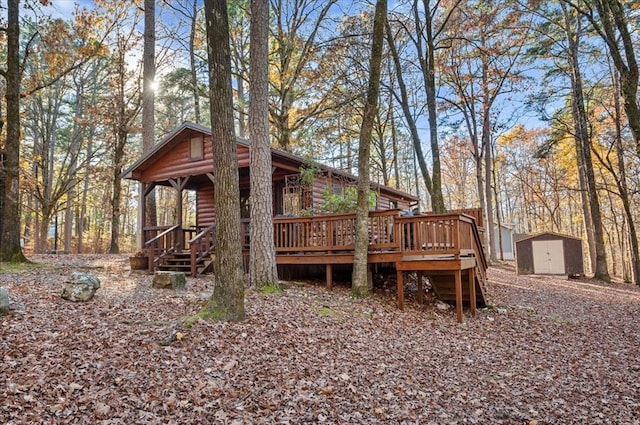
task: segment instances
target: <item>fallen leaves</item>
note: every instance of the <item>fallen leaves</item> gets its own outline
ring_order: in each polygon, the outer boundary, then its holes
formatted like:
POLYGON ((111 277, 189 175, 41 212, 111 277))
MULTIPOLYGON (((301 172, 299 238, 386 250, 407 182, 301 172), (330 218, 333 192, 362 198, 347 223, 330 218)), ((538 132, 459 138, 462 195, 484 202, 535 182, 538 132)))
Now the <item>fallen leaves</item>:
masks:
POLYGON ((339 286, 330 291, 315 285, 289 285, 283 294, 267 296, 247 290, 247 320, 239 324, 197 320, 189 328, 181 327, 181 318, 195 316, 209 295, 208 278, 188 279, 186 290, 177 292, 150 288, 151 276, 129 272, 124 256, 44 256, 36 259, 51 263, 50 268, 0 274, 0 282, 21 310, 0 319, 0 423, 41 423, 181 423, 376 423, 473 424, 640 423, 640 292, 630 285, 519 276, 506 269, 490 269, 489 301, 494 306, 458 325, 451 309, 441 310, 431 301, 423 307, 409 301, 403 312, 396 310, 392 292, 382 292, 368 300, 351 300, 348 288, 339 286), (57 295, 68 272, 88 267, 104 283, 92 301, 82 304, 67 303, 57 295))

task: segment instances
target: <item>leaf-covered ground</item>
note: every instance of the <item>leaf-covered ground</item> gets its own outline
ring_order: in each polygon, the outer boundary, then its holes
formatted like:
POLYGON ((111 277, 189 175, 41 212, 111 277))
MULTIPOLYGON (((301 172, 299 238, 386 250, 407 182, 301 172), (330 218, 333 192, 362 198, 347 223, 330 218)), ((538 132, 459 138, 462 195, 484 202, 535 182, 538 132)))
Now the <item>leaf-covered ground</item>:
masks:
POLYGON ((150 289, 151 275, 130 273, 125 256, 85 256, 33 256, 45 266, 23 270, 2 268, 0 285, 10 292, 14 313, 0 318, 0 423, 196 424, 295 423, 520 424, 640 424, 640 289, 628 284, 610 284, 545 277, 516 276, 507 266, 489 270, 488 298, 492 307, 458 325, 453 310, 440 309, 431 301, 422 307, 411 300, 403 312, 395 309, 392 291, 379 290, 373 298, 362 301, 351 300, 346 286, 327 291, 322 285, 287 282, 285 293, 268 295, 250 291, 246 294, 247 320, 234 324, 198 321, 188 328, 179 319, 197 313, 210 292, 208 278, 188 279, 186 291, 150 289), (65 278, 73 270, 90 271, 103 282, 94 299, 87 303, 70 303, 59 296, 65 278), (176 340, 163 346, 171 334, 176 340))

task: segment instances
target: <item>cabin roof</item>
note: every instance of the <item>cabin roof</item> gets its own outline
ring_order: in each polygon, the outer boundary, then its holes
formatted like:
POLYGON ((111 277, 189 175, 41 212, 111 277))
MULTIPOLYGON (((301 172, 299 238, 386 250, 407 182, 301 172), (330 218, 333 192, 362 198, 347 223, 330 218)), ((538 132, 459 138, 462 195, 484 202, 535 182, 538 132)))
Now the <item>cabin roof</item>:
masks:
MULTIPOLYGON (((128 179, 137 180, 135 176, 136 172, 145 170, 152 166, 155 162, 168 152, 178 143, 183 139, 178 136, 184 133, 200 133, 206 136, 211 136, 211 129, 196 123, 186 121, 169 133, 149 151, 141 157, 123 172, 122 177, 128 179)), ((290 161, 300 166, 308 162, 302 157, 280 149, 271 147, 272 157, 290 161)), ((372 182, 372 186, 410 201, 419 201, 418 197, 400 190, 376 183, 372 182)), ((357 180, 357 177, 344 171, 319 163, 318 166, 323 171, 355 180, 357 180)), ((238 145, 250 148, 250 142, 246 139, 236 137, 238 145)))

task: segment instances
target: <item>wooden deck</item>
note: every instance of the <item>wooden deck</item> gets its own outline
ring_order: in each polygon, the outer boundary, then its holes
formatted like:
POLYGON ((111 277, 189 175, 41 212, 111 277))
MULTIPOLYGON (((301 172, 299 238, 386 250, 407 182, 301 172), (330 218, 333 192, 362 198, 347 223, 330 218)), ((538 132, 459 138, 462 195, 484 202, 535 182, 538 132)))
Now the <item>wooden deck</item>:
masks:
MULTIPOLYGON (((422 302, 422 276, 428 276, 437 297, 443 301, 455 303, 458 321, 463 321, 463 304, 468 304, 471 313, 475 315, 475 308, 485 306, 484 289, 487 265, 478 228, 474 216, 458 213, 402 216, 400 210, 372 211, 369 218, 369 234, 370 238, 368 260, 370 264, 386 263, 394 266, 397 273, 397 300, 400 310, 404 305, 404 273, 417 272, 419 285, 418 301, 422 302)), ((274 217, 274 239, 277 265, 323 265, 326 269, 326 282, 329 288, 333 284, 333 265, 353 263, 355 239, 355 214, 344 214, 308 217, 274 217)), ((212 225, 205 229, 180 229, 174 226, 166 229, 155 228, 145 232, 146 247, 150 254, 150 270, 165 265, 173 252, 190 250, 190 262, 182 262, 183 269, 194 276, 207 269, 206 261, 215 250, 212 225)), ((243 245, 247 248, 249 241, 246 222, 242 224, 243 245)))

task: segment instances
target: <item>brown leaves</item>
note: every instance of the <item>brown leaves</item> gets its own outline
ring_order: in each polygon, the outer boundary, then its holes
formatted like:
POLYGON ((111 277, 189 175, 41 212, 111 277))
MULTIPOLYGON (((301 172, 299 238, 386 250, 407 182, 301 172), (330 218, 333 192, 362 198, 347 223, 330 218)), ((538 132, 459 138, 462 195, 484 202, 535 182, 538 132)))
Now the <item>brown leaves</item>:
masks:
POLYGON ((640 292, 634 286, 550 278, 516 276, 509 270, 490 269, 489 300, 494 306, 457 325, 453 311, 440 311, 430 302, 423 309, 409 301, 404 312, 396 310, 392 293, 367 300, 351 300, 346 286, 329 291, 318 285, 289 286, 283 294, 266 297, 248 291, 246 301, 248 317, 243 323, 196 322, 190 329, 179 328, 180 318, 195 314, 207 298, 206 279, 188 279, 186 291, 178 292, 150 289, 151 276, 129 273, 124 256, 49 256, 58 263, 53 269, 2 273, 0 283, 24 309, 0 320, 0 418, 9 423, 225 423, 491 423, 540 425, 558 423, 633 423, 640 414, 640 324, 635 320, 640 312, 640 292), (104 284, 92 301, 79 305, 66 302, 56 295, 69 271, 90 267, 104 284), (157 344, 170 333, 176 338, 168 347, 157 344))

